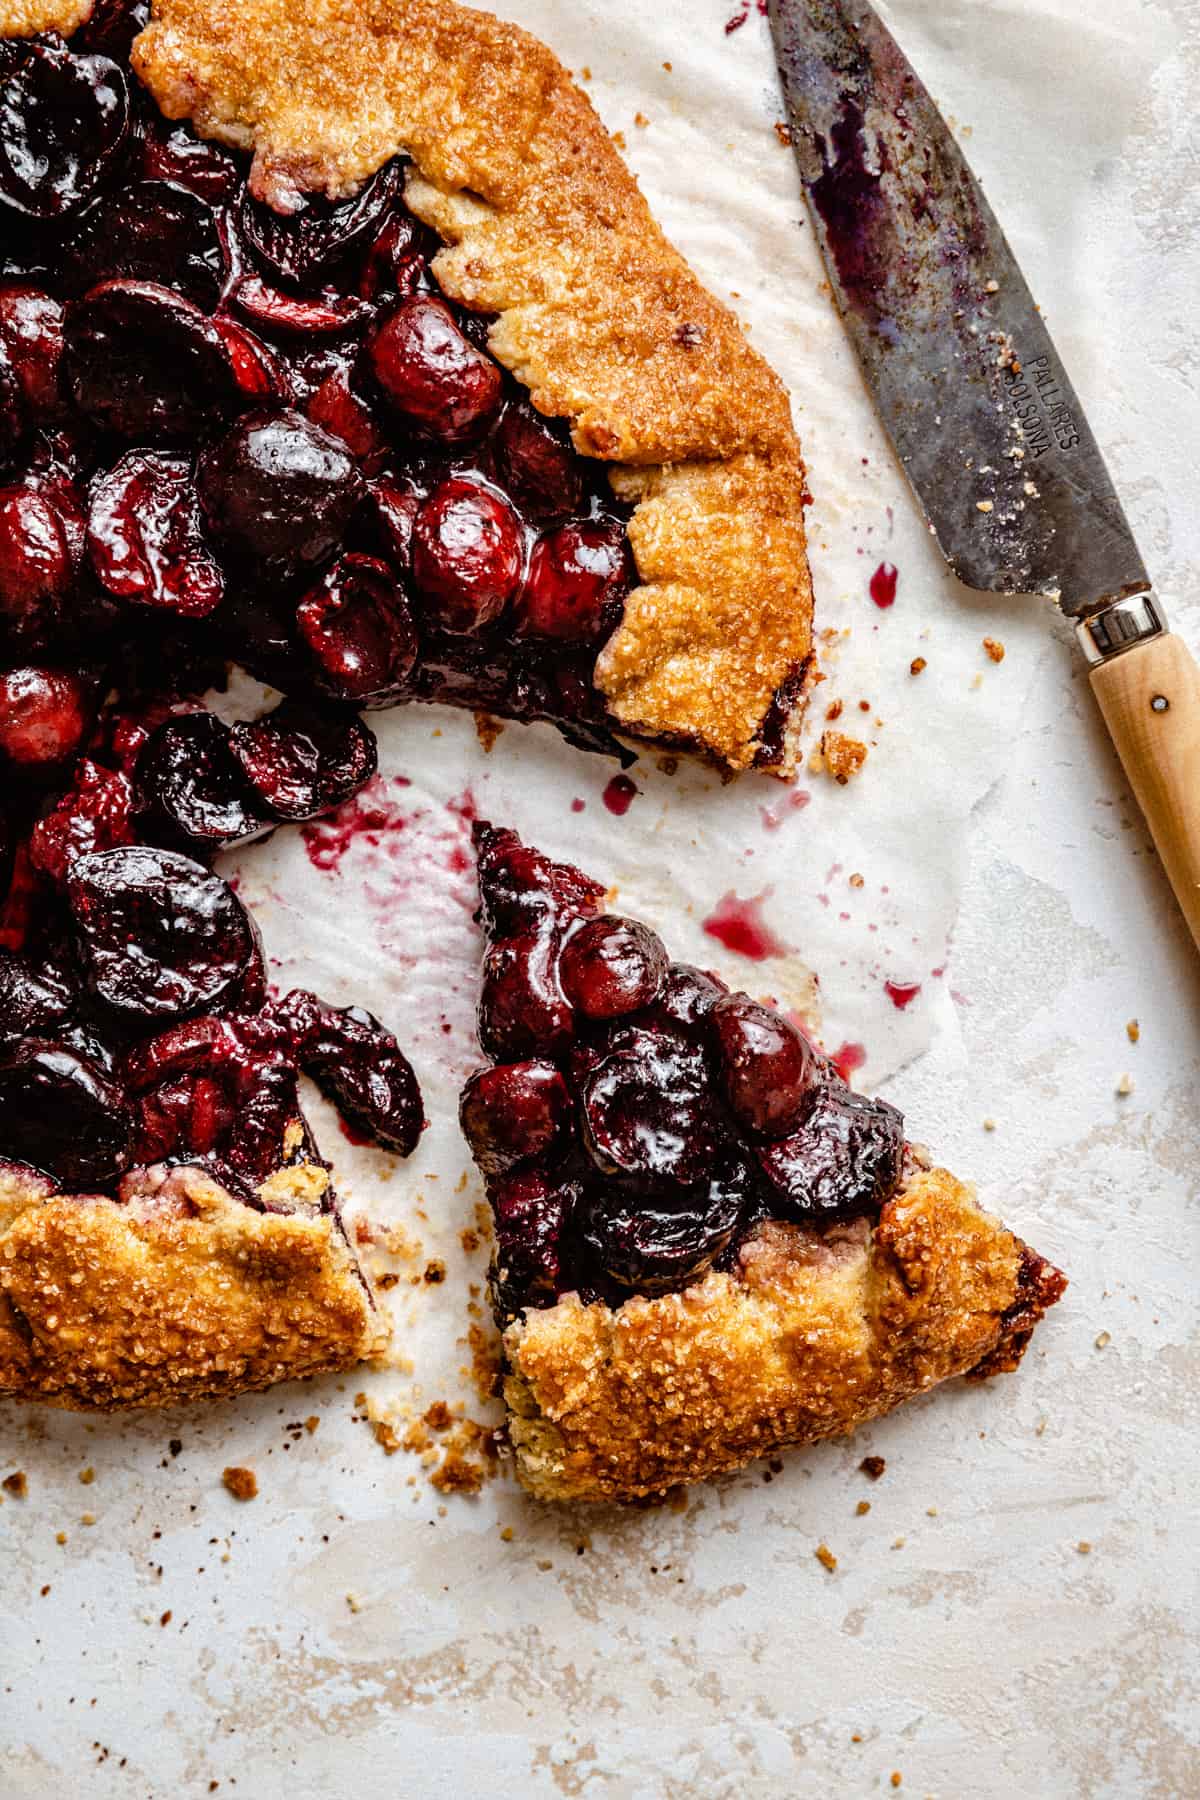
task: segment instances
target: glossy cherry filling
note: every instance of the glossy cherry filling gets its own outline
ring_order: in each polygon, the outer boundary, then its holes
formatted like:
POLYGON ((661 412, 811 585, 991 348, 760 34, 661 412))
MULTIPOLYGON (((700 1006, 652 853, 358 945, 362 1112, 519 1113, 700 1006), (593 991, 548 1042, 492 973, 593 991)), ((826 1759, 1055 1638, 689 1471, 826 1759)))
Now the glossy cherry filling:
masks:
POLYGON ((541 417, 487 349, 489 320, 442 297, 430 267, 439 242, 404 206, 405 159, 388 162, 349 200, 304 195, 287 215, 261 204, 248 185, 249 161, 164 120, 129 66, 129 46, 147 13, 140 0, 111 0, 71 39, 0 39, 0 663, 53 663, 119 686, 133 646, 189 645, 197 654, 240 664, 303 704, 363 709, 422 699, 555 723, 573 743, 622 756, 593 677, 596 655, 619 621, 635 573, 621 508, 600 464, 577 455, 560 424, 541 417))
POLYGON ((470 1077, 461 1099, 461 1125, 487 1184, 498 1236, 492 1286, 501 1315, 551 1303, 565 1291, 612 1301, 679 1289, 728 1264, 751 1228, 767 1218, 817 1229, 876 1214, 900 1181, 904 1149, 902 1117, 889 1103, 857 1094, 787 1018, 689 965, 672 963, 660 938, 644 924, 601 911, 604 889, 575 868, 551 861, 506 830, 475 825, 482 921, 488 938, 479 1008, 479 1041, 494 1061, 470 1077))

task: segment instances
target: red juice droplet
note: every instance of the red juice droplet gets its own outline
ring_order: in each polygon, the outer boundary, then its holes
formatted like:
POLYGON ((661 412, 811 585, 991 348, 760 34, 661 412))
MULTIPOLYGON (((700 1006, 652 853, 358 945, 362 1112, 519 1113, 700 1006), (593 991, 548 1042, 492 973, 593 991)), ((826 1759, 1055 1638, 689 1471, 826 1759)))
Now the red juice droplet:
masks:
POLYGON ((876 606, 883 610, 889 608, 895 603, 898 579, 898 572, 895 566, 888 563, 881 563, 872 575, 869 586, 870 595, 876 606))
POLYGON ((862 1044, 854 1042, 845 1042, 838 1049, 830 1054, 830 1060, 842 1079, 849 1082, 853 1074, 864 1065, 866 1058, 866 1049, 862 1044))
POLYGON ((790 947, 776 936, 762 918, 761 909, 767 893, 744 899, 730 891, 721 897, 713 911, 703 922, 705 932, 722 943, 724 947, 751 960, 763 960, 771 956, 786 954, 790 947))
POLYGON ((371 1144, 374 1140, 371 1134, 362 1130, 348 1122, 345 1118, 339 1115, 338 1122, 342 1135, 354 1146, 365 1146, 371 1144))
POLYGON ((571 803, 571 811, 577 814, 584 811, 586 803, 581 797, 574 797, 571 803))
POLYGON ((641 792, 627 775, 617 774, 609 781, 603 792, 603 803, 613 815, 622 816, 628 811, 633 800, 641 792))
POLYGON ((884 990, 898 1010, 905 1010, 921 992, 921 983, 901 983, 885 979, 884 990))

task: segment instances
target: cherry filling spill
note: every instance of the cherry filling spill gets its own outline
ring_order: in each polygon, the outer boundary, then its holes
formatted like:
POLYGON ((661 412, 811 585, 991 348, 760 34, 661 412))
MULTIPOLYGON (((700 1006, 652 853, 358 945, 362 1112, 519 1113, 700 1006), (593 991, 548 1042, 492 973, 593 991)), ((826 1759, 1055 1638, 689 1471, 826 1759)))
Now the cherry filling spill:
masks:
POLYGON ((888 1103, 855 1094, 787 1018, 688 964, 672 963, 658 935, 636 921, 599 912, 604 890, 572 866, 553 862, 508 831, 475 825, 482 919, 488 938, 480 1003, 480 1040, 493 1063, 472 1075, 461 1096, 460 1124, 487 1183, 498 1235, 492 1287, 502 1314, 547 1304, 571 1289, 615 1304, 631 1293, 654 1295, 678 1289, 732 1264, 746 1235, 765 1218, 814 1229, 878 1212, 901 1180, 904 1121, 888 1103))

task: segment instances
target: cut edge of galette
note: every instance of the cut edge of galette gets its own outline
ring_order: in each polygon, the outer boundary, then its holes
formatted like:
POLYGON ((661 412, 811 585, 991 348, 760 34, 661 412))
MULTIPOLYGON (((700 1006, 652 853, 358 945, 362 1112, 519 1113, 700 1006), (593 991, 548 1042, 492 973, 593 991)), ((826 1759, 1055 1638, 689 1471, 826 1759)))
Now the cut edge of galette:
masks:
POLYGON ((496 1232, 490 1289, 503 1344, 507 1430, 522 1485, 541 1499, 630 1501, 730 1470, 786 1447, 848 1433, 949 1377, 1015 1369, 1040 1318, 1065 1290, 1065 1276, 978 1205, 974 1192, 907 1138, 901 1116, 889 1103, 857 1094, 791 1019, 690 966, 673 962, 657 933, 605 910, 602 885, 523 844, 513 831, 476 826, 485 955, 478 1028, 488 1063, 469 1078, 460 1104, 463 1129, 485 1180, 496 1232))

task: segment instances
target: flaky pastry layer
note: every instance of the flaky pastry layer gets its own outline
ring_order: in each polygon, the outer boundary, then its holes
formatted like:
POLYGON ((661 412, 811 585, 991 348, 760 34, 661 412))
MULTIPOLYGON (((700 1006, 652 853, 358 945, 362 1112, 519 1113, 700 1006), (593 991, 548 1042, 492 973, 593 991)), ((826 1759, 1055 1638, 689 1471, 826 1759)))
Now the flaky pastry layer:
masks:
POLYGON ((629 733, 695 745, 738 769, 766 760, 787 770, 794 765, 794 734, 779 728, 777 694, 793 708, 812 653, 812 600, 803 529, 804 472, 785 390, 728 311, 707 293, 663 235, 595 111, 548 49, 518 28, 447 0, 327 0, 305 7, 288 0, 155 0, 153 22, 134 47, 134 64, 168 118, 190 117, 200 132, 254 152, 251 186, 260 197, 287 210, 305 189, 343 196, 398 151, 414 158, 407 202, 447 240, 433 267, 445 292, 472 308, 495 313, 490 347, 546 414, 569 420, 577 448, 614 464, 614 486, 638 504, 630 534, 641 580, 596 670, 613 715, 629 733))
MULTIPOLYGON (((58 1196, 38 1176, 0 1168, 0 1395, 84 1410, 158 1406, 264 1388, 276 1382, 348 1368, 382 1349, 388 1332, 335 1218, 260 1211, 238 1202, 198 1167, 144 1172, 142 1191, 121 1202, 98 1196, 58 1196)), ((282 1201, 282 1176, 293 1177, 293 1197, 306 1202, 313 1184, 305 1165, 275 1177, 274 1201, 282 1201)))
POLYGON ((789 1446, 844 1434, 953 1375, 1015 1367, 1036 1321, 1065 1288, 1065 1279, 977 1206, 973 1191, 942 1169, 915 1169, 872 1227, 864 1220, 820 1236, 792 1225, 768 1222, 747 1239, 733 1273, 712 1273, 686 1292, 629 1300, 616 1310, 567 1295, 546 1311, 529 1310, 505 1331, 505 1394, 519 1478, 531 1494, 550 1500, 629 1501, 725 1471, 789 1446))

